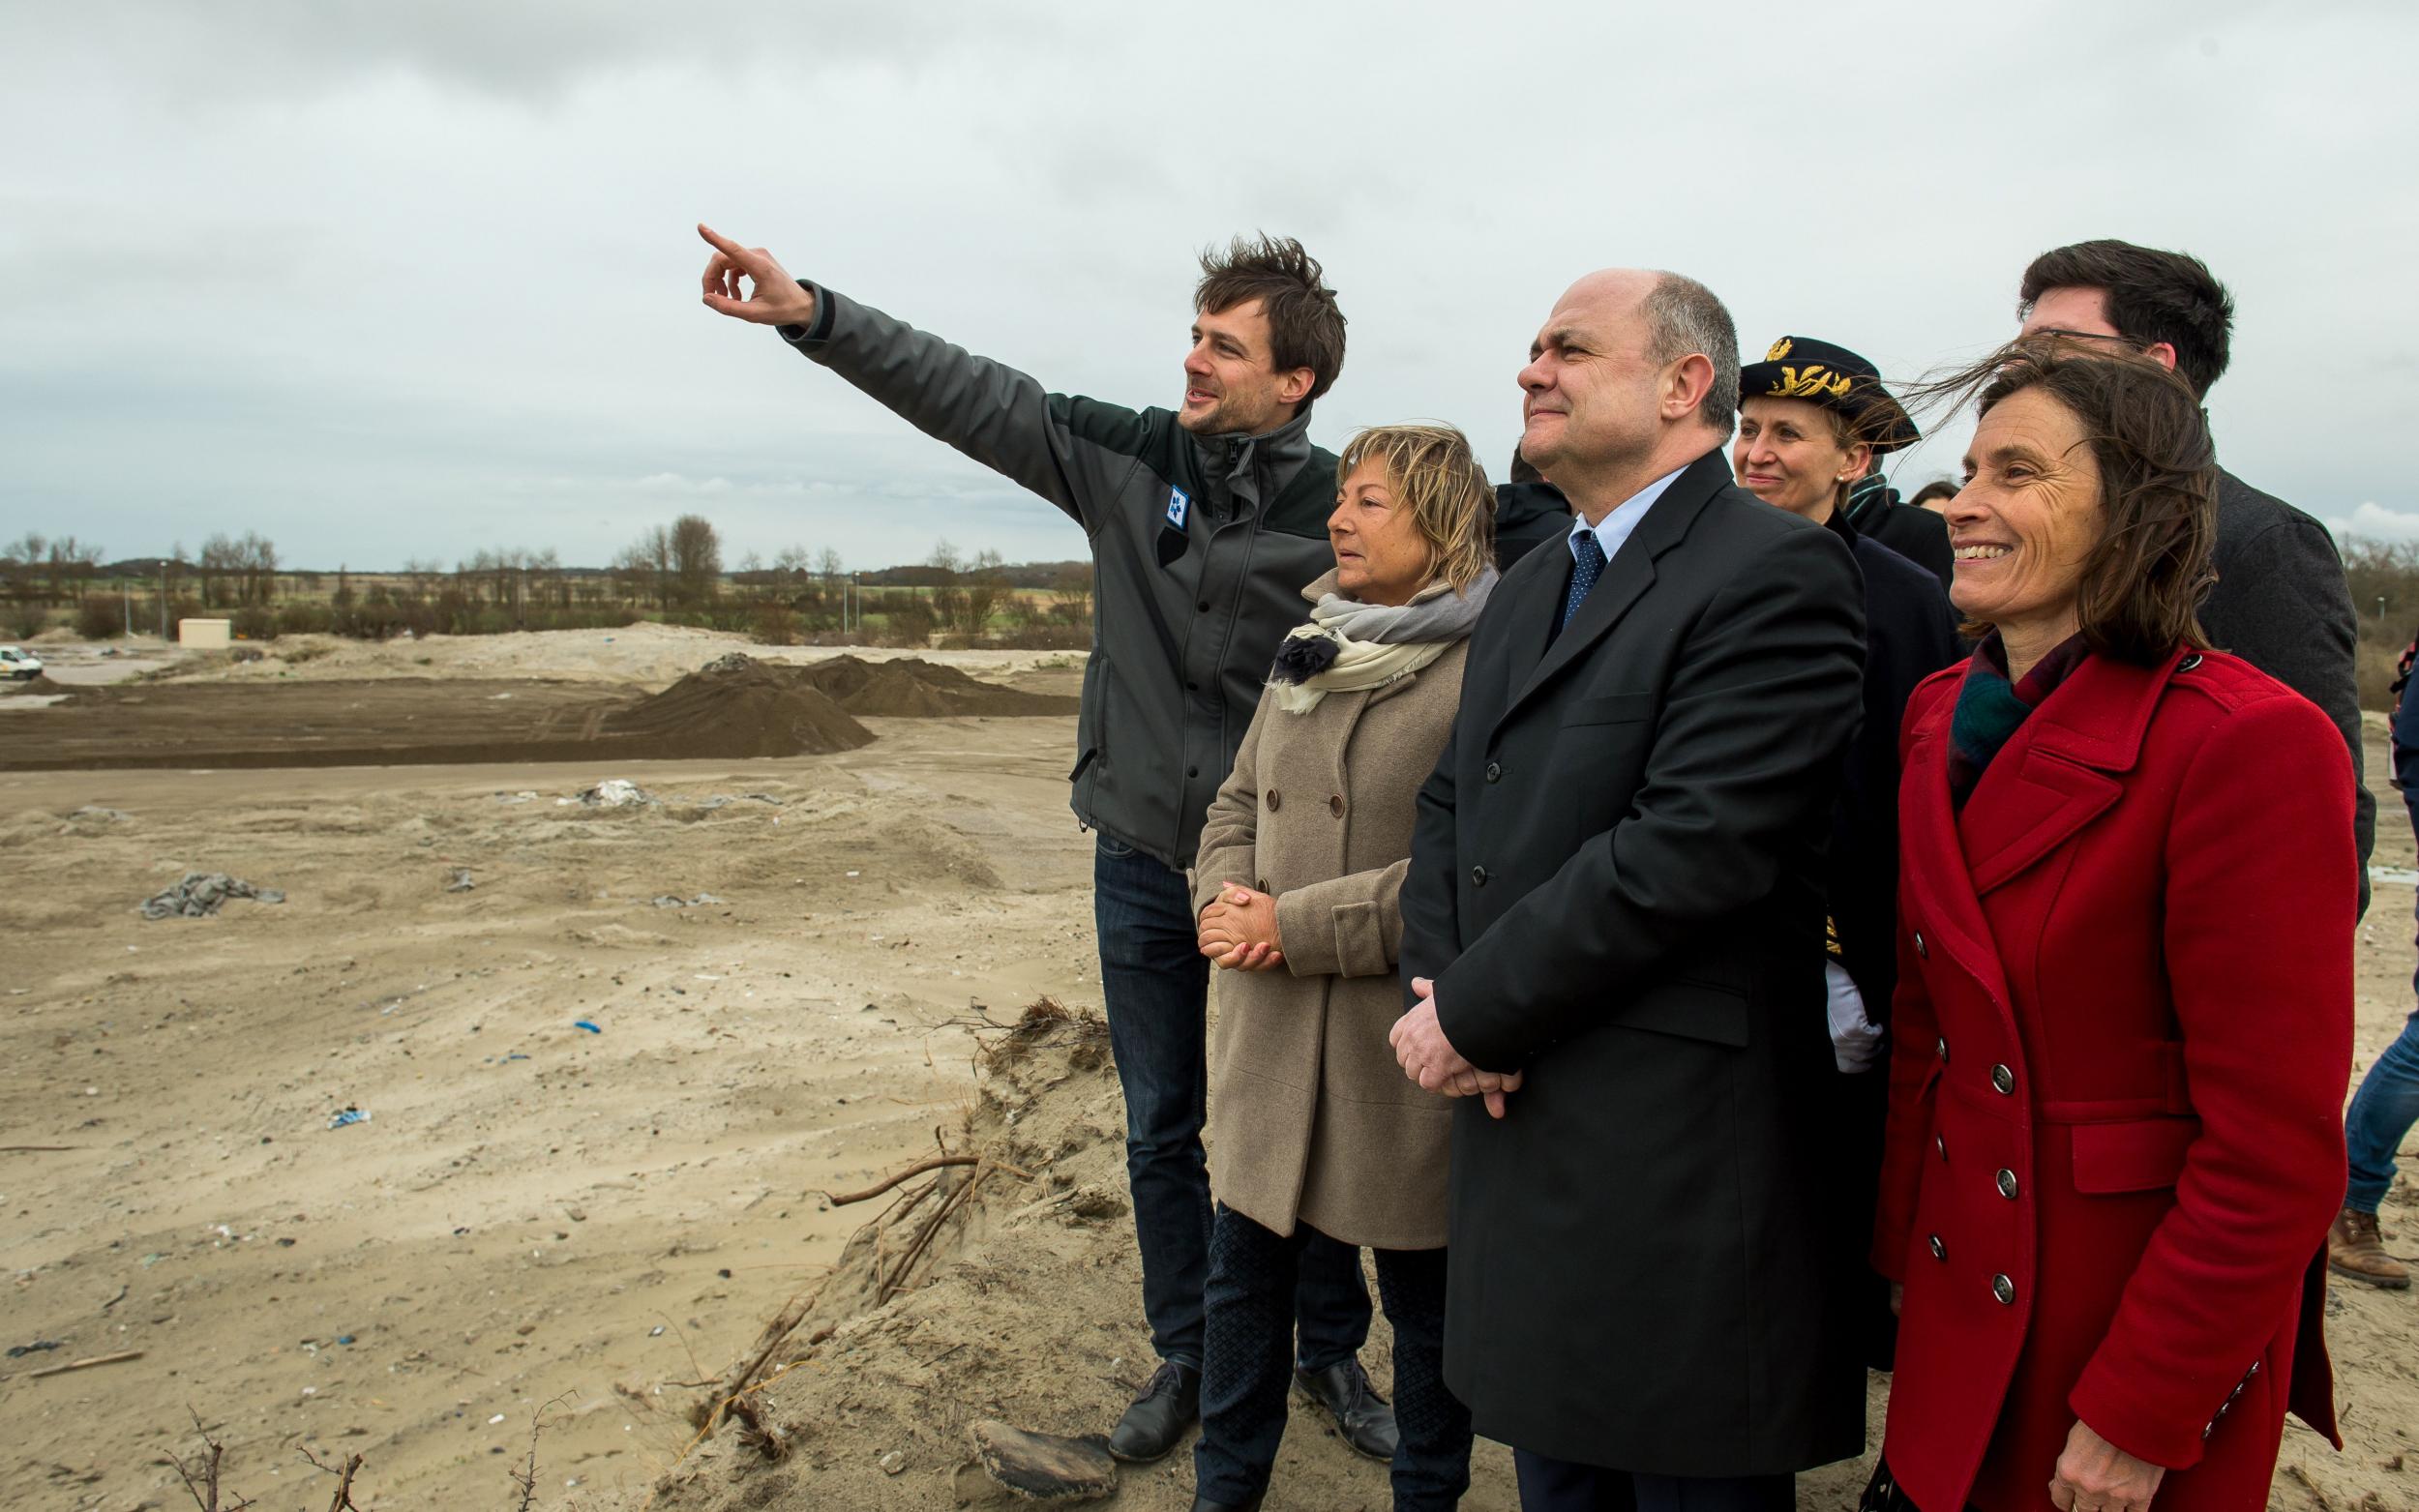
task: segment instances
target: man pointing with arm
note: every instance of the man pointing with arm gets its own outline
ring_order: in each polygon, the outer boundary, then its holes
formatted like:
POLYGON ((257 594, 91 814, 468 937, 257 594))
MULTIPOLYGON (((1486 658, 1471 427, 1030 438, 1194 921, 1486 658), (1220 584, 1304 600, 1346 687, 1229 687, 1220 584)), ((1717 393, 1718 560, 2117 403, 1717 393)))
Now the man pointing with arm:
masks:
MULTIPOLYGON (((1335 458, 1307 441, 1310 404, 1332 385, 1344 359, 1344 322, 1319 265, 1295 240, 1240 240, 1203 258, 1180 408, 1140 410, 1047 391, 1032 379, 787 272, 773 256, 699 227, 715 252, 703 275, 704 304, 727 316, 778 327, 784 340, 923 430, 1047 499, 1085 528, 1094 567, 1095 632, 1085 674, 1071 808, 1097 836, 1093 881, 1105 1004, 1127 1114, 1127 1165, 1144 1272, 1144 1307, 1161 1365, 1111 1436, 1110 1451, 1126 1460, 1155 1460, 1173 1449, 1197 1417, 1210 1204, 1205 1160, 1207 961, 1201 956, 1183 868, 1248 724, 1279 639, 1300 619, 1300 589, 1331 565, 1325 525, 1335 496, 1335 458)), ((1306 1253, 1297 1297, 1299 1383, 1334 1414, 1353 1447, 1385 1459, 1394 1452, 1392 1414, 1369 1387, 1356 1357, 1371 1317, 1356 1253, 1329 1241, 1306 1253)))

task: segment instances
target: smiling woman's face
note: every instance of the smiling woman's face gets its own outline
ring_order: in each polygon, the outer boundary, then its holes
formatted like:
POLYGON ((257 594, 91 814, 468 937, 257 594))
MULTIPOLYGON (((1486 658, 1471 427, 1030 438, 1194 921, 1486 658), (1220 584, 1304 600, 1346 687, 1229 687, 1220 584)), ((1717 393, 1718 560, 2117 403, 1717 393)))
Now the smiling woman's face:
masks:
POLYGON ((2051 626, 2074 619, 2081 567, 2102 534, 2104 512, 2098 465, 2078 419, 2045 389, 2034 386, 2004 400, 1982 417, 1965 460, 1966 483, 1945 509, 1956 562, 1951 600, 1961 613, 2008 632, 2013 625, 2051 626))
POLYGON ((1861 475, 1871 453, 1866 445, 1841 446, 1830 411, 1807 400, 1758 396, 1744 400, 1733 451, 1733 468, 1741 483, 1763 501, 1822 523, 1829 519, 1837 499, 1839 485, 1861 475))

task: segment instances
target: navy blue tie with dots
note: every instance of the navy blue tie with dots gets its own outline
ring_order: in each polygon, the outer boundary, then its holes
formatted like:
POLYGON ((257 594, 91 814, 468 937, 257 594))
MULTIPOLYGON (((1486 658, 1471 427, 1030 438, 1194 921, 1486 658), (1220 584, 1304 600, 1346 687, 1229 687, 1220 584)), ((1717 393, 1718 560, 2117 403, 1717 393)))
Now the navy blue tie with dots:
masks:
POLYGON ((1566 628, 1598 581, 1606 560, 1596 534, 1593 530, 1579 532, 1573 539, 1574 570, 1558 630, 1566 628))

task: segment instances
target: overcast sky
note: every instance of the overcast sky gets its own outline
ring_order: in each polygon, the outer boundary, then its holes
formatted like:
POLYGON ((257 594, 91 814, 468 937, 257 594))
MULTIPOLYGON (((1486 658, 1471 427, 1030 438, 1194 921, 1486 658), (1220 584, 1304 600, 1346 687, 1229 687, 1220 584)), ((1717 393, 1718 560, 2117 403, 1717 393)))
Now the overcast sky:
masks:
MULTIPOLYGON (((1140 405, 1177 398, 1197 249, 1240 228, 1299 235, 1325 263, 1351 325, 1348 362, 1313 430, 1330 448, 1362 425, 1419 417, 1460 424, 1499 473, 1518 434, 1517 369, 1559 290, 1601 264, 1672 267, 1703 279, 1731 305, 1750 360, 1783 332, 1842 341, 1901 376, 1980 352, 2012 333, 2019 270, 2043 248, 2110 234, 2201 254, 2238 296, 2234 366, 2210 406, 2224 460, 2344 532, 2419 537, 2419 494, 2400 443, 2419 403, 2415 54, 2419 10, 2406 4, 2058 4, 1662 7, 1478 5, 806 4, 714 10, 597 0, 179 0, 11 9, 0 67, 0 535, 74 533, 120 558, 256 529, 294 566, 378 568, 516 546, 601 564, 646 526, 695 509, 719 525, 730 560, 800 543, 865 568, 924 557, 939 537, 1019 560, 1080 556, 1083 535, 1051 508, 917 433, 780 342, 700 305, 701 218, 834 287, 1068 390, 1140 405)), ((1963 432, 1951 426, 1893 467, 1905 489, 1955 469, 1963 432)))

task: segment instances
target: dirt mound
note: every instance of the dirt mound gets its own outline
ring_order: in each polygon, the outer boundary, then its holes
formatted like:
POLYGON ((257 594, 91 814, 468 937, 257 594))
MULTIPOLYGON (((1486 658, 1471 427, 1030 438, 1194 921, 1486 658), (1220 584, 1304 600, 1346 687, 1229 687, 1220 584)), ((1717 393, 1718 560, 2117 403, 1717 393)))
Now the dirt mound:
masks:
POLYGON ((851 715, 918 718, 975 716, 1001 717, 1035 717, 1075 714, 1081 701, 1073 697, 1029 693, 980 681, 958 669, 913 658, 871 662, 852 656, 843 656, 794 668, 801 681, 826 695, 851 715))
POLYGON ((785 756, 856 749, 875 738, 826 695, 781 669, 736 655, 724 657, 632 708, 608 717, 603 727, 607 739, 644 740, 655 758, 785 756))
MULTIPOLYGON (((977 1463, 975 1426, 991 1420, 1067 1438, 1105 1432, 1152 1370, 1123 1164, 1123 1113, 1102 1021, 1043 1000, 1008 1031, 982 1034, 977 1106, 948 1149, 971 1162, 920 1172, 863 1201, 870 1217, 830 1274, 780 1315, 698 1408, 774 1377, 653 1488, 649 1512, 802 1512, 1031 1506, 987 1478, 977 1463)), ((1387 1504, 1387 1468, 1358 1458, 1319 1418, 1297 1407, 1279 1458, 1277 1505, 1345 1508, 1387 1504)), ((1185 1451, 1157 1466, 1121 1466, 1114 1505, 1137 1512, 1180 1512, 1192 1502, 1192 1457, 1185 1451)), ((1514 1501, 1508 1452, 1482 1443, 1468 1512, 1508 1512, 1514 1501)), ((1390 1376, 1390 1335, 1381 1317, 1361 1356, 1383 1382, 1390 1376)))
POLYGON ((37 696, 73 696, 79 690, 74 686, 54 681, 45 672, 29 679, 13 679, 0 685, 0 696, 15 694, 37 696))

